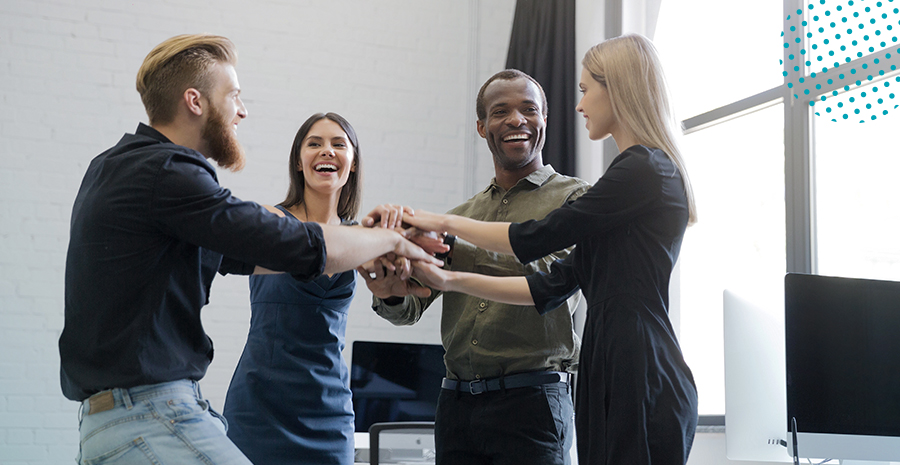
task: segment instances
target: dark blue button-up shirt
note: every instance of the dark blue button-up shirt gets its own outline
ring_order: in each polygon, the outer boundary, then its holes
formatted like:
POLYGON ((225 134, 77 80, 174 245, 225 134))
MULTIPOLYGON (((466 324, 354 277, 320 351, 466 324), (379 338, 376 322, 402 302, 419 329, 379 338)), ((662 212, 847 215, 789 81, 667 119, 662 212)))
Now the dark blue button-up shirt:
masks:
POLYGON ((134 134, 126 134, 117 145, 96 157, 88 168, 73 207, 65 277, 65 326, 59 341, 62 391, 68 399, 82 400, 99 391, 116 387, 124 388, 183 379, 200 380, 213 357, 213 344, 202 328, 200 310, 208 301, 209 290, 216 271, 247 274, 257 265, 309 279, 320 275, 325 266, 325 247, 321 228, 314 223, 303 223, 271 214, 258 204, 239 200, 218 184, 214 169, 200 152, 174 144, 157 131, 141 123, 134 134))

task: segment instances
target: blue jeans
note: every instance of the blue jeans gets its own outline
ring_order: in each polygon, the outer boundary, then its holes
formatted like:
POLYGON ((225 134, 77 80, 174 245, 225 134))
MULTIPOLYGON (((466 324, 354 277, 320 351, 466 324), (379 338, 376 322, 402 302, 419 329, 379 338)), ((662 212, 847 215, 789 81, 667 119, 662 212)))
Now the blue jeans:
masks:
POLYGON ((435 422, 436 462, 440 465, 569 465, 574 425, 573 401, 569 390, 565 385, 555 384, 485 392, 477 395, 442 389, 439 398, 435 422))
POLYGON ((81 444, 77 463, 83 465, 106 464, 201 464, 212 465, 231 464, 250 465, 251 463, 226 436, 227 425, 224 418, 210 408, 208 402, 202 398, 197 382, 188 379, 158 384, 141 386, 126 389, 111 389, 115 404, 111 409, 92 412, 88 399, 83 402, 80 417, 81 444))

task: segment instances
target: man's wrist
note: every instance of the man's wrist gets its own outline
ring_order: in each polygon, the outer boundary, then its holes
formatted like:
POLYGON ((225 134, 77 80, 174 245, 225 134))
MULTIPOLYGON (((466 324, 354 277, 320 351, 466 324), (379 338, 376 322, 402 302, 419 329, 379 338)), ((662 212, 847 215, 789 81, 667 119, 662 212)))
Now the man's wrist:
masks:
POLYGON ((404 297, 394 296, 391 296, 381 299, 382 301, 385 305, 394 306, 401 304, 405 299, 404 297))
POLYGON ((442 260, 446 260, 452 253, 454 244, 455 244, 456 236, 449 234, 445 234, 443 241, 444 244, 449 246, 449 248, 446 252, 434 254, 435 258, 442 260))

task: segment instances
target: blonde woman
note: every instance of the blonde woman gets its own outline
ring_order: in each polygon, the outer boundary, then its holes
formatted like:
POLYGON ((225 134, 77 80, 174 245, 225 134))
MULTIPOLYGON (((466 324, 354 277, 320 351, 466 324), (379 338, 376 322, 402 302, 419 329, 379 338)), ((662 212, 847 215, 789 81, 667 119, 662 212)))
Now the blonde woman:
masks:
POLYGON ((586 52, 579 86, 583 96, 576 109, 584 115, 591 140, 600 140, 612 135, 621 152, 598 182, 580 198, 539 220, 520 223, 487 223, 450 215, 439 215, 418 211, 403 220, 421 229, 451 233, 487 249, 514 255, 523 263, 574 244, 577 248, 564 260, 555 262, 550 273, 538 273, 525 277, 493 277, 470 273, 454 273, 432 266, 415 264, 417 276, 439 290, 460 292, 520 305, 534 305, 542 313, 553 310, 580 287, 588 302, 575 403, 579 464, 684 464, 688 458, 697 421, 697 394, 691 371, 685 363, 667 313, 669 279, 679 253, 686 226, 696 219, 692 190, 675 140, 676 126, 670 110, 664 77, 654 45, 641 35, 627 35, 605 41, 586 52))

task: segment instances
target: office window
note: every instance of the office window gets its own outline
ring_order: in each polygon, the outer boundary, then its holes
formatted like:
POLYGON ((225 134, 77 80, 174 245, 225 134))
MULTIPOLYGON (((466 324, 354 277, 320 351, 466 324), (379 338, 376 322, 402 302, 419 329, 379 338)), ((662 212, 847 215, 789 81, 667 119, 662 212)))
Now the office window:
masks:
POLYGON ((892 0, 876 1, 854 1, 843 0, 835 2, 812 3, 814 8, 807 7, 805 32, 812 40, 805 56, 801 57, 808 66, 810 72, 820 72, 824 68, 833 68, 867 54, 877 52, 897 43, 897 17, 893 10, 897 7, 892 0))
POLYGON ((722 291, 740 280, 769 279, 789 271, 900 281, 900 246, 894 234, 900 219, 900 199, 891 187, 900 164, 900 153, 891 137, 896 131, 896 89, 900 89, 898 32, 900 16, 892 2, 769 0, 747 4, 709 0, 663 0, 654 41, 661 53, 677 106, 687 131, 684 144, 687 165, 696 189, 700 220, 685 236, 673 308, 679 308, 681 344, 698 381, 701 415, 724 414, 721 329, 722 291))
POLYGON ((720 0, 662 0, 656 30, 652 39, 663 56, 667 79, 673 92, 673 101, 677 115, 685 119, 745 98, 782 84, 780 56, 782 21, 782 4, 780 0, 756 0, 752 2, 724 2, 720 0))
POLYGON ((823 118, 814 118, 815 136, 816 221, 818 273, 825 275, 900 281, 900 243, 897 239, 897 229, 900 225, 900 196, 896 187, 897 175, 900 171, 900 148, 895 140, 899 118, 893 117, 863 123, 835 123, 823 118))
POLYGON ((722 302, 724 289, 733 289, 758 277, 783 274, 785 264, 783 108, 780 104, 685 136, 683 147, 697 202, 699 221, 686 232, 680 259, 680 343, 687 361, 693 371, 700 393, 700 413, 704 415, 724 414, 724 379, 722 302))
POLYGON ((758 1, 749 9, 747 4, 712 0, 663 0, 653 41, 660 52, 672 92, 676 114, 689 123, 682 142, 687 168, 693 184, 698 208, 699 222, 687 230, 679 261, 679 288, 673 291, 679 316, 680 344, 698 385, 700 415, 721 415, 725 413, 722 302, 724 290, 761 275, 782 275, 785 270, 785 232, 784 109, 780 102, 780 95, 772 96, 772 90, 783 84, 780 55, 783 3, 778 0, 758 1))

